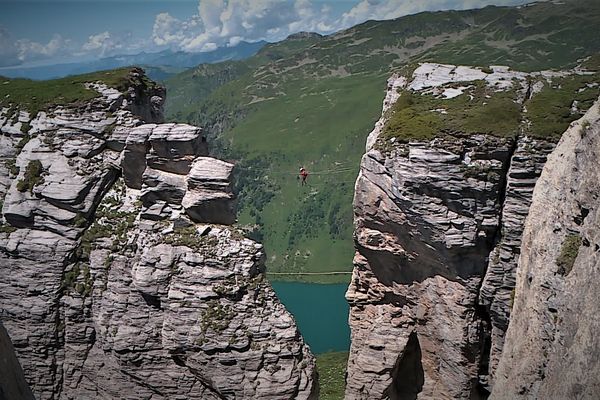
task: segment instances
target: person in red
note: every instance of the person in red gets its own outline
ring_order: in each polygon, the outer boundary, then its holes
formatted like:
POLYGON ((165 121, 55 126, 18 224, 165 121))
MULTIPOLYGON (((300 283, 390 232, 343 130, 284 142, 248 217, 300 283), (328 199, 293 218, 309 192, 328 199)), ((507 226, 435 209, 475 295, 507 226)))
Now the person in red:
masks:
POLYGON ((302 167, 301 166, 299 175, 301 179, 301 183, 303 186, 307 183, 306 182, 308 176, 308 173, 304 167, 302 167))

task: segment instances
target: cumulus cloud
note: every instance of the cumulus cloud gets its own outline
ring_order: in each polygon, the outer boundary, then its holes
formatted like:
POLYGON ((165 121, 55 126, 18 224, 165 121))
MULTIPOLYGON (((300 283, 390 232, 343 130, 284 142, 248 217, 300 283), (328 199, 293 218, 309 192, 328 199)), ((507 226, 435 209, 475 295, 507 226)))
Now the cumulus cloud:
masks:
POLYGON ((153 49, 154 45, 151 40, 134 38, 130 32, 115 34, 107 31, 88 36, 86 41, 77 43, 70 39, 66 39, 55 33, 47 43, 42 43, 28 39, 14 40, 6 29, 0 27, 0 67, 13 66, 31 62, 47 60, 61 62, 67 59, 82 59, 99 58, 122 54, 133 54, 153 49))
POLYGON ((329 9, 326 7, 320 10, 316 9, 310 0, 297 0, 293 2, 284 0, 201 0, 198 7, 197 14, 186 20, 180 20, 167 13, 158 14, 154 22, 153 36, 154 43, 160 46, 171 46, 187 51, 209 51, 222 46, 233 46, 244 40, 248 41, 269 40, 279 40, 292 33, 303 30, 320 31, 330 31, 335 27, 330 24, 329 9))
POLYGON ((22 63, 18 56, 18 49, 15 44, 9 32, 5 28, 0 27, 0 67, 15 65, 22 63))
POLYGON ((185 20, 181 20, 163 12, 156 16, 152 36, 153 42, 159 46, 167 46, 187 51, 210 51, 222 46, 234 46, 243 41, 256 41, 260 40, 275 41, 280 40, 292 33, 303 31, 314 31, 322 33, 329 33, 352 26, 370 19, 380 20, 397 18, 401 16, 428 10, 462 9, 480 7, 491 4, 510 5, 523 3, 527 0, 361 0, 341 16, 332 15, 329 5, 318 6, 310 0, 200 0, 196 14, 185 20))
POLYGON ((26 62, 49 58, 66 54, 69 50, 71 44, 69 40, 65 40, 62 36, 55 34, 46 44, 24 39, 14 40, 8 31, 0 26, 0 66, 7 66, 18 65, 26 62))
POLYGON ((338 29, 343 29, 363 22, 367 20, 379 20, 394 19, 399 17, 424 11, 445 10, 455 9, 456 10, 478 8, 490 5, 510 5, 523 4, 529 0, 362 0, 350 10, 342 15, 339 21, 338 29))
POLYGON ((118 35, 106 31, 94 35, 90 35, 85 43, 81 47, 80 54, 86 54, 101 57, 105 57, 117 54, 125 53, 129 53, 142 50, 148 44, 141 40, 132 38, 132 33, 128 32, 118 35))
POLYGON ((5 66, 18 65, 26 62, 39 60, 66 55, 70 53, 73 47, 71 41, 63 38, 61 35, 56 34, 46 43, 41 43, 27 39, 14 40, 6 29, 0 27, 0 66, 5 66))
POLYGON ((118 46, 112 39, 111 34, 107 31, 94 35, 89 36, 87 42, 83 44, 82 49, 85 52, 92 52, 96 53, 102 57, 105 53, 114 49, 118 46))
POLYGON ((65 39, 60 35, 56 34, 45 44, 29 40, 30 39, 23 39, 17 40, 15 44, 18 49, 18 59, 23 62, 32 61, 56 57, 66 55, 70 53, 72 49, 72 41, 65 39))

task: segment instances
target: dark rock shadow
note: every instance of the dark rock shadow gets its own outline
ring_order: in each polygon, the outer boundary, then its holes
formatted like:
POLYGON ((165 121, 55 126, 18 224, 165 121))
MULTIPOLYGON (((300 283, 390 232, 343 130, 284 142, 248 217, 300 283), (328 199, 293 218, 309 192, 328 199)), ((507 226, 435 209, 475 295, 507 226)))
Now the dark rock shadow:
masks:
POLYGON ((416 332, 412 331, 403 353, 398 358, 392 372, 392 383, 385 392, 386 398, 393 400, 416 400, 418 395, 422 390, 424 383, 424 372, 421 360, 422 356, 420 346, 416 332))

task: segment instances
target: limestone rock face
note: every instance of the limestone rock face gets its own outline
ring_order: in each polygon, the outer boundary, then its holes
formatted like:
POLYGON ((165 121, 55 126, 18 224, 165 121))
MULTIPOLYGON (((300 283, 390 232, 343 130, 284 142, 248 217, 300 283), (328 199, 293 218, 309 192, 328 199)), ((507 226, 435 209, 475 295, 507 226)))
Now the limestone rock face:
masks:
POLYGON ((402 398, 419 393, 424 398, 468 398, 475 389, 484 334, 484 321, 476 306, 478 290, 499 223, 501 177, 510 157, 511 141, 482 136, 452 142, 408 145, 399 152, 386 157, 373 148, 363 158, 355 190, 355 241, 357 250, 353 277, 346 296, 351 306, 352 343, 348 374, 347 398, 402 398), (468 178, 468 169, 482 162, 489 167, 488 179, 468 178), (401 373, 404 369, 416 374, 407 380, 401 373))
POLYGON ((598 101, 583 118, 572 124, 549 157, 533 193, 533 200, 526 220, 517 275, 516 294, 509 327, 491 399, 596 399, 600 394, 600 341, 598 333, 600 326, 597 316, 600 311, 598 299, 599 284, 597 278, 600 261, 600 211, 598 201, 600 194, 600 111, 598 101))
POLYGON ((522 137, 518 139, 516 148, 510 161, 510 166, 506 175, 506 183, 501 218, 501 234, 498 242, 490 254, 487 269, 484 280, 480 289, 479 304, 485 306, 489 314, 491 323, 489 344, 490 348, 489 363, 489 379, 488 384, 492 387, 496 367, 502 352, 505 334, 509 323, 512 298, 514 298, 515 276, 520 252, 521 240, 525 221, 530 205, 534 187, 545 163, 547 155, 554 149, 554 143, 522 137))
POLYGON ((483 134, 462 135, 451 132, 429 140, 411 140, 403 143, 381 138, 390 109, 398 99, 400 90, 431 94, 447 99, 460 95, 469 85, 469 80, 478 80, 498 91, 514 89, 519 102, 534 90, 528 87, 526 74, 498 67, 487 73, 475 68, 423 63, 410 77, 395 75, 389 81, 382 116, 369 136, 355 188, 354 206, 355 220, 355 243, 354 272, 346 297, 350 304, 351 346, 345 399, 483 399, 489 395, 508 324, 523 223, 531 201, 531 193, 553 143, 522 136, 501 138, 483 134))
POLYGON ((198 156, 203 156, 208 154, 207 142, 200 128, 185 124, 146 124, 137 127, 126 133, 119 132, 111 138, 113 143, 124 145, 122 166, 126 184, 130 187, 140 189, 142 185, 142 175, 147 166, 167 172, 183 175, 189 174, 191 167, 191 162, 198 156))
POLYGON ((14 117, 1 119, 3 144, 0 195, 4 198, 0 226, 0 315, 13 344, 25 377, 37 399, 89 399, 100 398, 157 399, 315 399, 318 395, 315 361, 303 341, 290 314, 282 307, 264 276, 264 252, 262 246, 244 237, 236 228, 222 224, 235 221, 230 177, 233 165, 206 156, 206 144, 199 128, 183 124, 162 124, 160 90, 148 91, 141 76, 136 74, 138 85, 123 93, 98 83, 89 84, 101 94, 83 109, 63 107, 20 118, 32 127, 27 135, 14 127, 14 117))

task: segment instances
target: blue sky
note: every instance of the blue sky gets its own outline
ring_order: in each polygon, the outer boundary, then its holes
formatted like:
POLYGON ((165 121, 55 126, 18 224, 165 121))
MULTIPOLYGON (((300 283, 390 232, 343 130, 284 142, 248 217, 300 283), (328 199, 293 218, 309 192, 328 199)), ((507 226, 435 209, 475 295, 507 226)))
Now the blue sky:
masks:
POLYGON ((159 51, 167 48, 192 52, 210 51, 223 46, 233 46, 242 41, 281 40, 291 33, 303 30, 330 33, 372 19, 389 19, 422 11, 448 9, 461 9, 481 7, 489 4, 502 5, 522 4, 527 0, 123 0, 0 0, 0 66, 52 63, 95 59, 112 55, 159 51))

